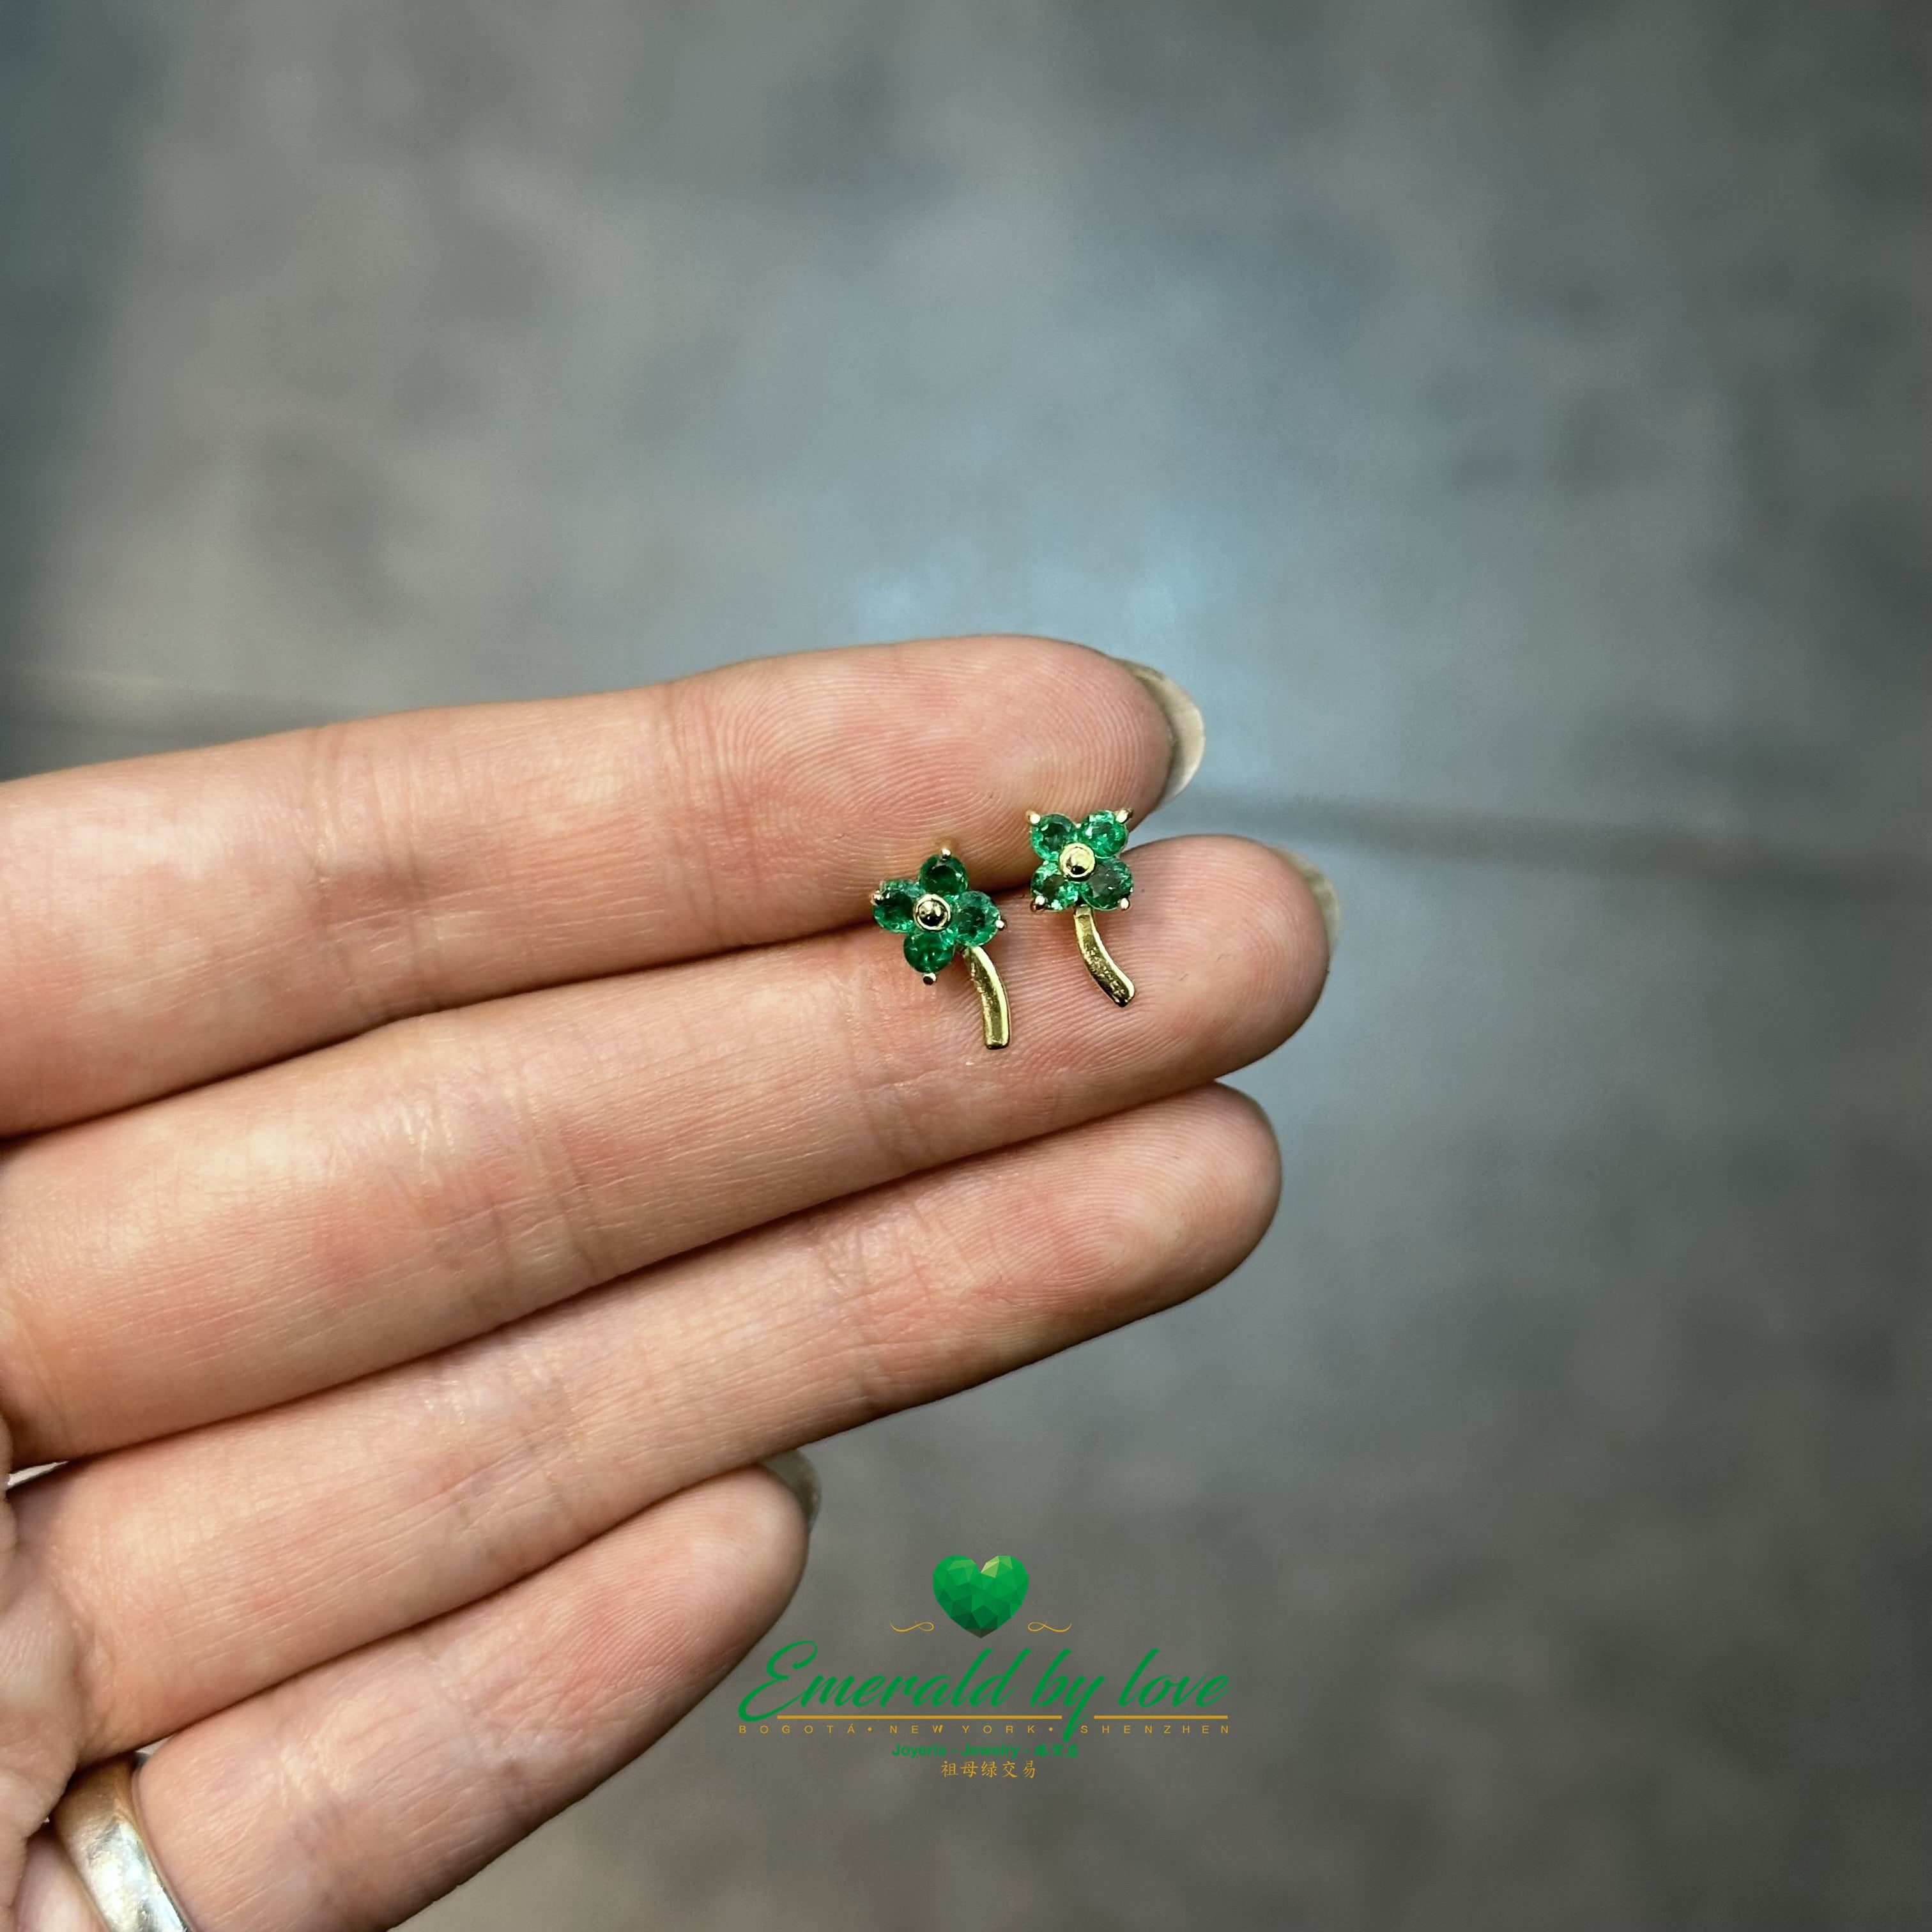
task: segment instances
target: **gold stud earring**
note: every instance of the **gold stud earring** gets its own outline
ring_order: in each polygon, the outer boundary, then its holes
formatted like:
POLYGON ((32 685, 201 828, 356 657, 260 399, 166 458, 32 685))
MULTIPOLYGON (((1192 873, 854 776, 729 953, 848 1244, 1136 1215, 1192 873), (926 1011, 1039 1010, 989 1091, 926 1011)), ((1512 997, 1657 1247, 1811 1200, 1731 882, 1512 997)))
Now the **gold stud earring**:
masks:
POLYGON ((962 952, 981 1004, 985 1044, 989 1048, 1004 1048, 1010 1040, 1010 1011, 1004 986, 985 946, 1004 926, 1004 918, 990 897, 971 888, 965 868, 947 847, 923 862, 916 878, 884 880, 872 896, 872 915, 881 928, 904 935, 904 956, 928 985, 962 952))
POLYGON ((1130 870, 1118 856, 1127 840, 1127 810, 1095 812, 1078 822, 1061 814, 1028 814, 1032 845, 1041 862, 1033 878, 1031 902, 1035 910, 1073 911, 1078 950, 1091 976, 1116 1004, 1124 1007, 1135 997, 1135 986, 1112 958, 1100 937, 1094 916, 1099 911, 1126 910, 1134 886, 1130 870))

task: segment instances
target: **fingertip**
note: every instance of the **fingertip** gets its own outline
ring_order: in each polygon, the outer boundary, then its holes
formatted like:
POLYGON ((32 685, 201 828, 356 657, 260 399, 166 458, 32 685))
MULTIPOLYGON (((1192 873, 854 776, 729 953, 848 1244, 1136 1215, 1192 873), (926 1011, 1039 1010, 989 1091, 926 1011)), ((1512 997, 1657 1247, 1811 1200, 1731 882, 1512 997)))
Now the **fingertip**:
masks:
POLYGON ((1312 1014, 1325 986, 1330 958, 1328 922, 1322 904, 1299 868, 1280 849, 1246 838, 1230 837, 1214 842, 1225 848, 1217 856, 1234 870, 1242 883, 1232 889, 1232 897, 1244 908, 1244 926, 1259 956, 1251 964, 1264 1008, 1276 1028, 1268 1050, 1294 1035, 1312 1014))
POLYGON ((1184 784, 1198 765, 1205 727, 1190 727, 1182 713, 1200 714, 1180 687, 1161 674, 1084 644, 1036 634, 1002 634, 945 642, 971 646, 976 658, 970 667, 978 691, 1004 690, 1016 694, 1032 721, 1054 720, 1054 742, 1044 748, 1028 745, 1034 768, 1014 824, 1022 875, 1036 862, 1025 837, 1025 813, 1030 810, 1067 812, 1077 817, 1090 810, 1127 807, 1138 820, 1159 808, 1184 784))
POLYGON ((1266 1232, 1278 1204, 1281 1185, 1280 1153, 1271 1124, 1258 1102, 1234 1089, 1215 1082, 1144 1111, 1146 1126, 1159 1127, 1163 1146, 1150 1168, 1149 1218, 1184 1228, 1184 1244, 1197 1257, 1203 1286, 1236 1268, 1266 1232), (1156 1174, 1172 1182, 1169 1193, 1154 1178, 1156 1174))
POLYGON ((1202 1090, 1197 1099, 1210 1112, 1217 1142, 1213 1150, 1213 1168, 1225 1210, 1221 1222, 1226 1238, 1228 1269, 1240 1264, 1265 1234, 1279 1207, 1283 1182, 1280 1145, 1271 1120, 1259 1102, 1239 1090, 1219 1083, 1202 1090))
POLYGON ((1204 714, 1190 693, 1171 675, 1154 666, 1125 658, 1114 660, 1131 673, 1154 700, 1165 722, 1170 740, 1170 757, 1165 782, 1154 809, 1169 802, 1190 784, 1204 758, 1208 733, 1204 714))
POLYGON ((1272 1121, 1264 1108, 1250 1095, 1218 1081, 1198 1088, 1174 1103, 1198 1111, 1199 1120, 1190 1124, 1192 1131, 1214 1136, 1215 1158, 1246 1174, 1251 1172, 1270 1187, 1279 1183, 1280 1150, 1272 1121))
POLYGON ((1017 1166, 1029 1166, 1042 1146, 1078 1172, 1110 1174, 1114 1182, 1102 1196, 1082 1194, 1077 1214, 1043 1211, 1028 1220, 1027 1252, 1046 1268, 1029 1267, 1015 1286, 1026 1300, 1051 1305, 1061 1322, 1072 1310, 1077 1330, 1090 1333, 1096 1309, 1106 1309, 1108 1325, 1154 1312, 1206 1291, 1240 1265, 1267 1232, 1279 1202, 1281 1168, 1273 1130, 1258 1106, 1231 1088, 1210 1084, 1088 1125, 1059 1144, 1038 1144, 1012 1157, 1017 1166))
POLYGON ((1328 940, 1320 908, 1301 876, 1274 850, 1243 837, 1214 835, 1187 836, 1130 850, 1136 883, 1132 918, 1148 909, 1149 943, 1138 950, 1146 970, 1133 972, 1144 998, 1159 992, 1163 965, 1177 990, 1185 994, 1184 1024, 1195 1034, 1214 1042, 1209 1074, 1218 1074, 1267 1054, 1291 1036, 1307 1018, 1319 998, 1328 970, 1328 940))
POLYGON ((761 1459, 760 1466, 778 1479, 792 1496, 804 1516, 808 1532, 814 1526, 822 1500, 822 1483, 815 1464, 800 1450, 791 1448, 761 1459))
POLYGON ((1286 846, 1274 845, 1270 848, 1282 858, 1306 887, 1318 909, 1324 929, 1330 963, 1339 944, 1342 923, 1342 910, 1339 892, 1328 874, 1306 856, 1286 846))
POLYGON ((700 1489, 712 1492, 713 1510, 705 1533, 694 1547, 697 1558, 712 1571, 724 1600, 743 1606, 740 1641, 749 1642, 782 1611, 802 1579, 808 1554, 810 1520, 793 1482, 762 1464, 715 1478, 700 1489))

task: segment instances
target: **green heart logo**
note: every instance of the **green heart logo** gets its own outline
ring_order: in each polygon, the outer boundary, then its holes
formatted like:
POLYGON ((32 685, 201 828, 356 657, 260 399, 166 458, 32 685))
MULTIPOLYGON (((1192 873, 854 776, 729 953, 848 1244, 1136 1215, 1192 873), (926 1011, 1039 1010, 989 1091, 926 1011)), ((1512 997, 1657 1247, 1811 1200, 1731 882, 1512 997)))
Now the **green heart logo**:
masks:
POLYGON ((999 1554, 977 1565, 963 1554, 946 1556, 935 1567, 933 1588, 938 1604, 952 1620, 975 1636, 984 1636, 999 1628, 1017 1611, 1027 1595, 1029 1581, 1024 1567, 1013 1556, 999 1554))

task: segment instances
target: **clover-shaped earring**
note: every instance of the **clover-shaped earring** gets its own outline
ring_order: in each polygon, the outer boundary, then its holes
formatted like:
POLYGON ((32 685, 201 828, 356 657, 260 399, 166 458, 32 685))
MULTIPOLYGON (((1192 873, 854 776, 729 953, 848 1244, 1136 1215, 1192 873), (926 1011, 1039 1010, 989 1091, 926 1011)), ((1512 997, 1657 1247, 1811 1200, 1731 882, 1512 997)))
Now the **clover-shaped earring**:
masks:
POLYGON ((1004 927, 1004 920, 991 898, 970 888, 967 871, 949 847, 926 860, 916 880, 887 880, 871 896, 874 920, 883 928, 904 934, 904 956, 928 985, 962 951, 982 1006, 985 1045, 989 1048, 1004 1048, 1010 1039, 1010 1014, 1004 985, 984 946, 1004 927))
POLYGON ((1124 1006, 1135 998, 1135 986, 1109 955, 1100 936, 1094 916, 1096 911, 1126 909, 1133 887, 1132 874, 1117 855, 1127 841, 1127 810, 1094 812, 1078 823, 1060 814, 1028 814, 1034 850, 1042 862, 1032 878, 1032 905, 1036 910, 1073 910, 1077 942, 1089 973, 1117 1005, 1124 1006))

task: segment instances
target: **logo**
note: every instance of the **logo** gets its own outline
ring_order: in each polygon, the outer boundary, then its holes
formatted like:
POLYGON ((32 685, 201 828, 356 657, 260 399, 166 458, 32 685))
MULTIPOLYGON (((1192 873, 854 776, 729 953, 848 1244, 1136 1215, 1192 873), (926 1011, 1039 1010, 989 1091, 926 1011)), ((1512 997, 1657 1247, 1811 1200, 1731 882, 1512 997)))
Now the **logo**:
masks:
MULTIPOLYGON (((1038 1616, 1026 1623, 1025 1632, 1076 1638, 1046 1652, 1022 1642, 1003 1657, 983 1643, 962 1670, 947 1633, 928 1618, 902 1624, 882 1620, 892 1655, 866 1658, 897 1669, 843 1668, 811 1636, 787 1639, 763 1659, 761 1675, 737 1702, 740 1736, 805 1742, 885 1741, 894 1757, 938 1760, 940 1774, 1035 1778, 1040 1759, 1074 1759, 1102 1739, 1141 1748, 1160 1738, 1197 1746, 1229 1736, 1228 1676, 1218 1671, 1178 1670, 1158 1643, 1136 1646, 1131 1668, 1085 1668, 1072 1616, 1059 1623, 1038 1616)), ((980 1562, 959 1553, 941 1558, 932 1574, 932 1598, 946 1618, 974 1640, 988 1637, 1010 1623, 1028 1599, 1032 1579, 1018 1557, 1001 1553, 980 1562)))

